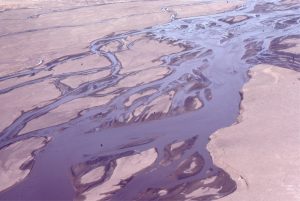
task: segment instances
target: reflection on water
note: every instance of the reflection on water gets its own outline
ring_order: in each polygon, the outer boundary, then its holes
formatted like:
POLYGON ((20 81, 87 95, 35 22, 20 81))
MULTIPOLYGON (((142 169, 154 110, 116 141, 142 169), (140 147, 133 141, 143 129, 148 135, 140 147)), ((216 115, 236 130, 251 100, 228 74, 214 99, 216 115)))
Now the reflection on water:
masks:
POLYGON ((28 93, 27 87, 47 82, 60 93, 51 100, 43 100, 43 104, 24 111, 14 119, 6 122, 0 137, 1 153, 6 145, 35 136, 51 136, 52 140, 37 157, 31 174, 27 179, 7 191, 1 193, 0 197, 6 199, 14 199, 22 195, 24 199, 39 199, 59 195, 61 199, 76 199, 151 200, 173 200, 190 199, 209 200, 224 196, 234 191, 236 186, 227 173, 213 165, 205 147, 210 134, 220 128, 232 124, 238 115, 240 98, 239 90, 248 78, 247 71, 252 64, 269 63, 299 71, 300 67, 299 33, 300 27, 300 9, 298 4, 285 4, 275 1, 271 3, 248 1, 244 7, 220 14, 176 20, 164 25, 123 33, 110 35, 91 42, 88 50, 75 54, 64 56, 34 67, 1 77, 0 80, 4 87, 0 91, 1 96, 21 89, 24 94, 28 93), (27 191, 28 187, 45 190, 37 192, 27 191), (50 166, 52 170, 51 175, 47 174, 50 166))

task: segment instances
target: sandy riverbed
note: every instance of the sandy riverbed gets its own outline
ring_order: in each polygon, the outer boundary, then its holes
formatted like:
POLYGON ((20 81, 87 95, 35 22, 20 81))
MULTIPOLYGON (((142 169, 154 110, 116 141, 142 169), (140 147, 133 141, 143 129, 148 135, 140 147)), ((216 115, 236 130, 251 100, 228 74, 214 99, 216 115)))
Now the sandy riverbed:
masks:
POLYGON ((0 186, 0 199, 13 200, 92 200, 96 199, 109 200, 209 200, 221 198, 227 200, 263 200, 267 198, 295 200, 299 199, 297 170, 299 165, 296 159, 300 151, 297 147, 299 130, 299 76, 300 62, 299 41, 300 9, 298 0, 275 1, 271 3, 266 1, 206 1, 186 0, 146 1, 114 0, 108 1, 92 0, 26 1, 2 0, 0 6, 0 156, 3 160, 0 169, 0 176, 4 178, 0 186), (250 82, 243 86, 248 80, 248 71, 253 65, 250 82), (206 148, 209 136, 214 133, 208 146, 212 159, 206 148), (239 123, 229 127, 238 119, 239 123))
MULTIPOLYGON (((104 56, 87 53, 85 48, 94 40, 111 34, 141 29, 168 22, 176 18, 204 15, 233 9, 241 5, 244 1, 233 1, 229 3, 223 1, 204 3, 193 0, 183 1, 105 1, 50 1, 46 0, 40 1, 29 0, 23 1, 0 1, 0 22, 1 26, 0 33, 0 76, 5 79, 0 82, 2 92, 0 96, 1 107, 0 130, 3 131, 25 113, 43 108, 63 96, 69 90, 75 89, 87 83, 103 79, 108 79, 112 74, 110 67, 111 61, 104 56), (46 70, 42 68, 56 62, 56 59, 59 63, 55 68, 46 70), (77 54, 80 55, 75 59, 67 59, 77 54), (33 69, 37 70, 26 75, 26 71, 30 71, 33 69)), ((120 74, 125 75, 123 79, 111 87, 98 92, 101 97, 88 96, 57 104, 38 118, 34 118, 25 124, 18 134, 25 134, 25 140, 18 141, 7 147, 2 148, 1 153, 6 154, 15 146, 31 146, 31 141, 27 139, 26 134, 32 131, 65 123, 79 116, 85 110, 98 106, 105 105, 121 93, 112 94, 115 91, 134 87, 142 84, 146 84, 164 78, 170 71, 168 66, 163 67, 159 57, 183 51, 184 47, 155 40, 142 35, 125 38, 124 43, 133 46, 129 50, 118 51, 119 42, 106 44, 103 50, 115 52, 122 65, 120 74)), ((159 90, 152 88, 150 94, 139 91, 128 98, 128 106, 137 107, 123 121, 129 121, 134 118, 140 118, 141 114, 145 114, 148 118, 155 113, 168 113, 174 92, 156 97, 146 105, 138 107, 131 105, 145 95, 151 95, 159 90)), ((24 179, 29 173, 31 167, 23 171, 19 170, 11 163, 5 163, 5 168, 10 169, 10 175, 2 181, 2 190, 7 188, 24 179)), ((11 151, 7 160, 15 160, 20 164, 29 159, 21 159, 18 154, 11 151)), ((194 109, 199 109, 201 105, 200 99, 194 97, 192 103, 194 109)), ((36 149, 33 145, 26 153, 30 158, 33 151, 39 149, 40 145, 36 143, 36 149)), ((6 174, 3 169, 1 174, 6 174)))

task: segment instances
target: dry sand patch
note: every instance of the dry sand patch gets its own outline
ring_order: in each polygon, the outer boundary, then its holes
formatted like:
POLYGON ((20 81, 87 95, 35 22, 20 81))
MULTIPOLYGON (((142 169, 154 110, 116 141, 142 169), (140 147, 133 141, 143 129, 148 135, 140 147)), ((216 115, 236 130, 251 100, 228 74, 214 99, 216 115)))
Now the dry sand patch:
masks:
POLYGON ((300 75, 294 71, 269 65, 262 64, 254 67, 251 71, 252 79, 244 86, 243 91, 242 110, 239 119, 239 123, 220 130, 212 135, 208 148, 212 155, 215 163, 229 173, 233 179, 238 183, 237 191, 220 200, 299 200, 300 193, 299 188, 300 178, 296 175, 299 175, 300 164, 299 159, 300 150, 299 146, 300 140, 300 110, 299 106, 300 98, 300 75))
POLYGON ((26 178, 30 172, 31 168, 34 158, 33 152, 40 149, 45 146, 50 139, 43 137, 33 137, 28 139, 13 143, 5 147, 0 150, 0 176, 1 180, 0 185, 0 192, 20 182, 26 178))

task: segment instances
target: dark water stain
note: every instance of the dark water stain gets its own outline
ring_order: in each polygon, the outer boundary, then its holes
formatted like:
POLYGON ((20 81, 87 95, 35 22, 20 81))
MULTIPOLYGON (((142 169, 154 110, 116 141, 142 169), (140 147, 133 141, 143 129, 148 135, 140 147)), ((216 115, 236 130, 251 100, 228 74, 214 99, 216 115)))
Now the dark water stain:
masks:
POLYGON ((0 78, 0 81, 21 77, 32 76, 32 80, 0 90, 1 95, 18 88, 51 79, 62 95, 49 104, 23 113, 8 127, 0 134, 0 147, 34 136, 50 136, 54 139, 48 144, 43 152, 37 154, 34 165, 26 164, 21 167, 32 167, 30 175, 22 182, 6 191, 0 193, 0 200, 61 200, 82 199, 82 193, 101 185, 114 174, 118 159, 129 157, 150 149, 155 149, 157 154, 156 162, 144 169, 133 174, 118 184, 121 188, 108 194, 105 199, 118 200, 181 200, 197 189, 206 188, 212 190, 209 194, 198 195, 197 200, 213 200, 227 195, 235 190, 236 185, 226 172, 214 165, 206 148, 210 134, 219 129, 230 125, 235 122, 238 115, 241 98, 239 91, 248 79, 247 73, 251 65, 262 63, 272 64, 300 71, 300 55, 284 52, 286 48, 293 47, 294 44, 281 44, 286 39, 296 39, 300 37, 298 31, 300 14, 299 5, 282 5, 279 1, 267 2, 248 1, 244 7, 236 10, 213 15, 183 19, 174 19, 168 24, 106 36, 91 42, 87 50, 73 55, 67 55, 0 78), (117 55, 118 52, 129 51, 134 48, 136 43, 144 38, 164 42, 182 47, 182 51, 158 58, 162 66, 168 66, 170 72, 160 79, 128 88, 122 88, 109 93, 118 95, 106 105, 87 109, 69 122, 19 135, 18 134, 29 122, 46 114, 59 106, 82 97, 99 97, 100 92, 116 85, 121 80, 132 75, 119 73, 123 66, 117 55), (35 79, 39 73, 53 70, 62 64, 74 60, 79 60, 91 55, 105 56, 110 62, 109 66, 56 75, 50 75, 35 79), (129 117, 138 106, 149 104, 158 97, 168 94, 173 91, 175 92, 170 109, 167 113, 152 113, 148 107, 139 116, 129 117), (74 89, 60 82, 70 76, 92 74, 110 68, 110 76, 82 84, 74 89), (97 180, 84 185, 79 181, 83 175, 99 166, 105 166, 104 175, 97 180), (131 95, 155 88, 156 92, 138 100, 128 107, 123 104, 131 95), (105 51, 105 47, 114 42, 118 44, 114 51, 105 51), (196 97, 203 103, 201 109, 195 109, 194 103, 196 97), (232 16, 247 16, 244 20, 234 22, 232 16), (138 37, 128 44, 124 42, 132 36, 138 37), (172 149, 175 143, 181 143, 172 149))

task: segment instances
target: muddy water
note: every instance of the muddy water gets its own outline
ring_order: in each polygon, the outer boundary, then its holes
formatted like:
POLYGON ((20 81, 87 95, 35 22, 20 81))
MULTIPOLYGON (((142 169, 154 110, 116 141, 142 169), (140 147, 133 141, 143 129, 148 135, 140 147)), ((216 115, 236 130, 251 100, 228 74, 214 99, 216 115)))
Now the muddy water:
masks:
POLYGON ((249 1, 242 7, 220 14, 182 19, 173 18, 169 24, 123 33, 113 34, 91 42, 87 50, 77 54, 65 56, 0 78, 2 82, 12 79, 38 75, 58 68, 71 61, 79 61, 91 55, 106 57, 111 65, 55 75, 48 75, 1 89, 0 93, 4 94, 26 85, 32 85, 51 79, 61 93, 60 97, 48 104, 23 113, 12 124, 2 131, 0 138, 0 147, 34 136, 51 136, 52 140, 43 150, 37 154, 30 174, 25 180, 0 194, 0 199, 47 200, 95 199, 130 200, 180 200, 190 198, 196 198, 200 200, 210 200, 225 196, 235 190, 235 182, 221 169, 213 165, 206 147, 210 134, 218 129, 234 123, 239 111, 239 105, 241 98, 239 91, 248 78, 247 72, 250 66, 259 63, 268 63, 300 71, 300 55, 283 50, 294 46, 293 42, 283 43, 282 41, 300 38, 300 4, 284 4, 279 1, 249 1), (156 41, 178 47, 179 51, 158 57, 158 65, 132 71, 122 72, 125 67, 119 55, 134 50, 143 40, 156 41), (112 97, 107 104, 82 110, 71 120, 56 125, 26 128, 30 123, 50 113, 61 106, 84 97, 102 98, 110 95, 112 97), (68 78, 80 75, 90 75, 110 69, 110 75, 71 87, 63 82, 68 78), (88 177, 94 169, 103 167, 95 175, 88 177), (134 94, 139 97, 129 103, 134 94), (157 67, 159 72, 155 78, 150 77, 157 73, 157 67), (163 104, 163 108, 156 107, 163 104), (123 81, 124 85, 118 84, 123 81))

